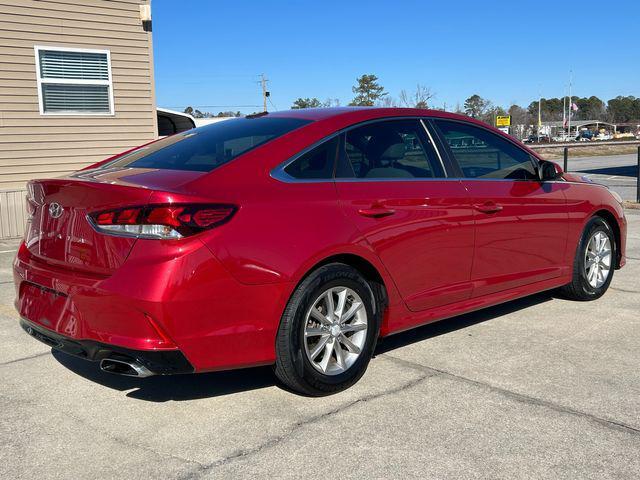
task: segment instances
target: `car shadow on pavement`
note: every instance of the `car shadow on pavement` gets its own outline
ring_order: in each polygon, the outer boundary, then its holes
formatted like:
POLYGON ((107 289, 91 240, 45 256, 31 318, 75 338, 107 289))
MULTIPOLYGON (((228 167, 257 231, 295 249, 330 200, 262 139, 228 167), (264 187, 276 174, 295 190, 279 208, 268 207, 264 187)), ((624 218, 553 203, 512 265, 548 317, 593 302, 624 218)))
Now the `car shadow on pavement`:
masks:
POLYGON ((65 367, 80 376, 106 387, 121 391, 127 391, 127 397, 154 402, 178 401, 208 398, 268 387, 275 385, 277 381, 270 367, 258 367, 229 371, 193 374, 185 374, 166 376, 155 376, 144 378, 139 378, 117 375, 100 371, 98 363, 84 360, 56 350, 52 350, 53 357, 65 367))
POLYGON ((460 315, 444 320, 438 321, 419 327, 386 337, 380 341, 375 351, 374 355, 382 354, 393 350, 471 326, 549 301, 557 297, 554 291, 544 292, 473 312, 460 315))
MULTIPOLYGON (((53 356, 63 366, 78 375, 108 388, 126 392, 127 397, 153 402, 180 401, 208 398, 269 387, 276 385, 282 388, 272 371, 271 367, 258 367, 219 372, 139 378, 115 375, 101 371, 97 363, 84 360, 53 349, 53 356)), ((555 297, 549 291, 496 306, 439 321, 385 338, 378 344, 374 355, 385 353, 389 351, 455 331, 551 300, 555 297)))

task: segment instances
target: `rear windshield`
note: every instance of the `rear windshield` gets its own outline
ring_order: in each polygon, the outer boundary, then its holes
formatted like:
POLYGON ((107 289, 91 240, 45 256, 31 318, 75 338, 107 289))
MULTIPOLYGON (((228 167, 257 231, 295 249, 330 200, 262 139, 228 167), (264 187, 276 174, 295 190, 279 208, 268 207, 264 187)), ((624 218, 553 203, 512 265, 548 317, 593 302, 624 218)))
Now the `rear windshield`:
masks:
POLYGON ((169 169, 208 172, 250 150, 271 140, 310 122, 309 120, 290 118, 257 117, 259 118, 239 118, 222 121, 168 137, 136 150, 104 165, 103 168, 121 167, 169 169))

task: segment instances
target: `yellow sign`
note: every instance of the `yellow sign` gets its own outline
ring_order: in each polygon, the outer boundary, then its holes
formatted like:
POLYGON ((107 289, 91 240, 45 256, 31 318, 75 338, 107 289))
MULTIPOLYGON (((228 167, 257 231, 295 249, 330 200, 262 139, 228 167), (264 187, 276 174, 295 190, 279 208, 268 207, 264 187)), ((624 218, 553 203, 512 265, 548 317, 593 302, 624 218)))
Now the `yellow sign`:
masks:
POLYGON ((496 119, 496 126, 499 127, 507 127, 511 125, 511 116, 509 115, 507 116, 497 116, 496 119))

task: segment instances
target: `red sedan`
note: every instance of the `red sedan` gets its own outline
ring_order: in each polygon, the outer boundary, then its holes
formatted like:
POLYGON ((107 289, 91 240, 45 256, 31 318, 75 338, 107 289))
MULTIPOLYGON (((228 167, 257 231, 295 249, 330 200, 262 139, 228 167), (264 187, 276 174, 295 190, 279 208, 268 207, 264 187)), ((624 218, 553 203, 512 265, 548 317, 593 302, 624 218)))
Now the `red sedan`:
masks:
POLYGON ((136 376, 209 371, 270 364, 285 385, 304 394, 324 395, 349 387, 363 375, 379 337, 537 292, 558 288, 569 298, 592 301, 608 289, 614 271, 625 264, 626 223, 620 198, 605 187, 567 173, 502 133, 472 119, 443 112, 416 109, 340 108, 280 112, 234 119, 171 136, 107 160, 64 178, 29 182, 27 232, 14 263, 16 304, 25 331, 55 348, 99 363, 103 371, 136 376))

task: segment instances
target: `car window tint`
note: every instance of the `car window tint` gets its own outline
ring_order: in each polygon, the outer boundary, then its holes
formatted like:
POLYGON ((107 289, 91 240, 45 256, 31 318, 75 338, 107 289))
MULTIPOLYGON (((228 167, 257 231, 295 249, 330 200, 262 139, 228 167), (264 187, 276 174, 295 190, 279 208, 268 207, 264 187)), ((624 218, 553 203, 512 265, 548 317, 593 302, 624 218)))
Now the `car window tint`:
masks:
POLYGON ((442 175, 442 170, 438 168, 438 162, 436 153, 430 142, 423 137, 423 127, 419 122, 411 120, 392 120, 365 125, 346 132, 344 154, 352 169, 340 168, 337 176, 375 179, 376 178, 430 178, 442 175))
POLYGON ((102 166, 102 168, 122 167, 185 170, 208 172, 248 151, 288 132, 307 124, 308 120, 265 116, 256 118, 237 118, 223 121, 174 135, 135 150, 102 166))
POLYGON ((442 133, 463 173, 466 178, 479 178, 529 180, 538 179, 533 164, 528 153, 510 142, 487 130, 468 124, 442 120, 434 120, 442 133))
POLYGON ((334 139, 327 141, 304 154, 287 166, 284 170, 290 176, 297 179, 333 179, 333 169, 339 142, 339 137, 335 137, 334 139))

